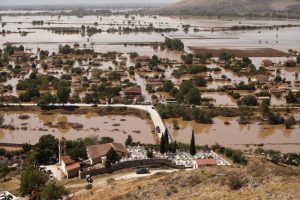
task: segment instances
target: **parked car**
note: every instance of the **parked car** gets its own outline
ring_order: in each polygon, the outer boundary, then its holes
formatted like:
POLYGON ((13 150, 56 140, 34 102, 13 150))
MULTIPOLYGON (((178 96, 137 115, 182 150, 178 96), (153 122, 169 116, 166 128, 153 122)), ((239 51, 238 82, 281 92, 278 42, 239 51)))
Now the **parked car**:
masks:
POLYGON ((156 130, 159 134, 161 131, 159 126, 157 126, 156 129, 156 130))
POLYGON ((137 174, 146 174, 150 172, 148 168, 147 168, 141 167, 143 168, 137 168, 136 173, 137 174))

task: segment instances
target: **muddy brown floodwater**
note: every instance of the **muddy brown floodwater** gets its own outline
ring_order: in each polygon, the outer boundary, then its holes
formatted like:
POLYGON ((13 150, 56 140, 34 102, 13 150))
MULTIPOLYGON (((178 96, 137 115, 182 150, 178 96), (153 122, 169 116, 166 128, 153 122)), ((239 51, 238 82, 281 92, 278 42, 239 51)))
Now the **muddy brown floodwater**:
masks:
POLYGON ((67 139, 71 139, 84 138, 90 136, 97 136, 101 137, 106 136, 112 137, 117 142, 125 143, 124 142, 130 133, 135 141, 139 141, 143 143, 155 143, 155 136, 152 132, 153 126, 151 121, 134 116, 121 116, 117 115, 109 116, 100 116, 93 113, 77 115, 73 114, 67 115, 61 114, 43 115, 38 112, 25 113, 30 117, 27 119, 20 119, 20 116, 24 115, 24 112, 10 112, 8 113, 3 113, 5 121, 4 125, 10 125, 15 126, 16 130, 0 129, 0 143, 28 143, 35 144, 42 135, 49 134, 53 135, 58 138, 63 137, 67 139))
MULTIPOLYGON (((196 143, 199 145, 211 145, 217 143, 227 146, 244 149, 247 144, 264 144, 264 148, 269 149, 275 149, 279 150, 283 152, 300 152, 300 128, 298 124, 292 129, 287 129, 282 125, 262 125, 256 124, 244 125, 240 125, 237 120, 238 118, 218 117, 214 119, 214 124, 200 124, 193 121, 184 121, 181 119, 176 119, 181 130, 173 130, 173 119, 169 119, 165 120, 166 125, 170 131, 174 140, 186 143, 190 143, 191 135, 193 129, 195 132, 196 143), (225 126, 224 121, 228 121, 230 124, 225 126)), ((256 147, 250 145, 249 148, 255 149, 256 147)))

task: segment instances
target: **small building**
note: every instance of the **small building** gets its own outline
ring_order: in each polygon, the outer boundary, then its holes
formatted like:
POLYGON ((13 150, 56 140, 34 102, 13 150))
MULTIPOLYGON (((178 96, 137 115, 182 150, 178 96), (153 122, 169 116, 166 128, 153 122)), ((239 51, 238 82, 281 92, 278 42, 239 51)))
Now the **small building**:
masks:
POLYGON ((195 159, 194 162, 194 167, 192 168, 197 169, 202 166, 216 166, 217 164, 217 160, 212 158, 208 158, 204 159, 195 159))
POLYGON ((12 58, 20 58, 25 56, 25 52, 23 51, 14 51, 14 54, 11 55, 12 58))
POLYGON ((125 95, 141 95, 142 93, 141 87, 137 86, 133 86, 131 87, 130 87, 123 89, 123 91, 125 95))
POLYGON ((150 61, 150 57, 148 56, 139 56, 135 58, 135 62, 138 62, 142 64, 144 63, 145 64, 149 62, 150 61))
POLYGON ((274 65, 273 61, 269 60, 270 59, 265 59, 264 61, 263 59, 261 65, 265 67, 269 67, 274 66, 274 65))
POLYGON ((105 159, 106 159, 106 155, 110 149, 111 151, 112 147, 116 152, 120 158, 124 156, 127 156, 129 153, 126 148, 125 146, 120 143, 105 143, 107 144, 103 144, 87 146, 87 153, 91 164, 94 165, 98 163, 104 163, 105 159))
POLYGON ((269 91, 270 94, 282 94, 283 91, 281 89, 277 88, 271 88, 269 91))
POLYGON ((269 79, 269 76, 260 74, 255 76, 251 79, 251 82, 254 82, 262 84, 266 83, 269 79))
POLYGON ((78 176, 80 168, 80 163, 73 160, 68 156, 62 156, 61 159, 61 167, 63 172, 69 180, 69 178, 72 178, 78 176))

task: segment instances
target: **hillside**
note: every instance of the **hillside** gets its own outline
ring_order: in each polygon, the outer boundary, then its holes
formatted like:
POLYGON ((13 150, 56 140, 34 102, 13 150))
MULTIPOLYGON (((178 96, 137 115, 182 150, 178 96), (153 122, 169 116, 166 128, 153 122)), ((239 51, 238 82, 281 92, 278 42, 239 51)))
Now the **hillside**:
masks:
POLYGON ((287 17, 300 17, 300 0, 284 0, 286 1, 278 0, 184 0, 180 2, 170 5, 161 9, 159 14, 170 14, 193 15, 209 15, 234 16, 238 15, 247 16, 264 16, 287 17))
POLYGON ((207 167, 192 171, 181 171, 168 174, 161 173, 155 175, 134 180, 130 180, 110 181, 109 184, 84 192, 79 195, 75 195, 75 200, 82 200, 86 199, 95 200, 101 196, 101 199, 117 199, 119 200, 126 199, 187 199, 191 200, 195 199, 240 199, 241 195, 245 199, 271 199, 275 200, 290 199, 296 199, 300 197, 300 191, 297 189, 300 188, 300 169, 296 167, 286 166, 279 166, 258 158, 252 158, 248 166, 207 167))

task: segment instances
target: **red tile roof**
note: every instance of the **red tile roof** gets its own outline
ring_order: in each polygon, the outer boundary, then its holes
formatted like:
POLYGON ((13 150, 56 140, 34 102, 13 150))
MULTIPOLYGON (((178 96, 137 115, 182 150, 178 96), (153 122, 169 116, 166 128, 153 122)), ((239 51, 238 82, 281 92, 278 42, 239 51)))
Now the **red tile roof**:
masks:
POLYGON ((105 143, 107 144, 92 145, 87 147, 87 151, 91 159, 95 159, 97 158, 106 156, 107 152, 112 148, 114 148, 115 151, 124 154, 128 154, 128 152, 126 148, 120 143, 105 143))
POLYGON ((69 156, 62 156, 61 159, 65 164, 66 166, 71 164, 75 163, 74 159, 73 161, 69 156))
POLYGON ((214 159, 196 159, 196 162, 198 166, 211 165, 217 165, 217 161, 214 159))
POLYGON ((141 92, 141 87, 133 86, 128 88, 127 88, 122 91, 126 94, 141 94, 142 90, 141 92))
POLYGON ((80 169, 80 164, 81 163, 78 162, 68 165, 65 167, 66 171, 71 172, 69 171, 78 170, 80 169))

